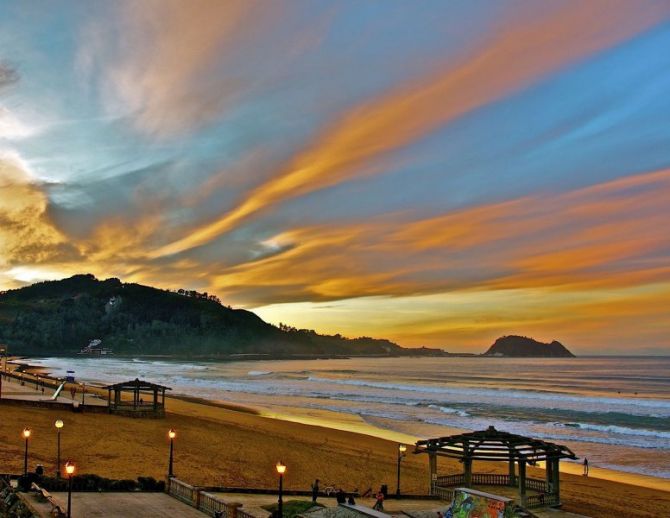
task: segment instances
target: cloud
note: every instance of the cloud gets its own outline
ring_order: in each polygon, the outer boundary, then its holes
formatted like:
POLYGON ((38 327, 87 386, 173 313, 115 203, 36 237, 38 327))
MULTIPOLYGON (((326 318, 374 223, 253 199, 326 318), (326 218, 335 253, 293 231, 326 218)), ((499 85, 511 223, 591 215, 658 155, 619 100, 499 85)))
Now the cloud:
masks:
POLYGON ((236 54, 240 47, 253 47, 250 43, 256 40, 262 43, 264 33, 272 30, 281 9, 278 3, 263 3, 244 0, 212 1, 149 0, 138 2, 128 0, 117 5, 105 21, 93 20, 82 32, 77 68, 85 81, 101 73, 100 87, 110 112, 132 113, 137 128, 144 133, 156 136, 180 135, 218 120, 225 109, 241 99, 254 84, 244 73, 244 64, 236 54))
POLYGON ((16 68, 7 63, 0 62, 0 92, 4 88, 15 83, 19 81, 19 76, 18 72, 16 68))
POLYGON ((315 301, 374 296, 402 296, 460 290, 490 290, 536 288, 558 290, 607 289, 670 281, 670 268, 666 265, 670 245, 664 222, 670 221, 670 169, 629 177, 569 192, 536 194, 499 203, 472 207, 425 219, 406 222, 397 217, 387 217, 346 225, 322 225, 297 228, 284 232, 271 240, 277 251, 273 255, 222 271, 212 282, 222 296, 253 305, 260 305, 290 301, 315 301))
POLYGON ((266 182, 255 189, 222 217, 192 230, 187 235, 156 250, 154 256, 175 254, 206 243, 229 231, 253 215, 285 201, 356 178, 383 172, 375 161, 471 111, 539 81, 549 74, 622 41, 658 22, 670 12, 670 6, 652 2, 644 9, 627 0, 595 0, 588 2, 569 2, 558 8, 546 8, 543 14, 527 10, 517 13, 513 23, 500 26, 478 51, 461 57, 460 61, 440 65, 435 72, 417 82, 403 86, 353 108, 320 132, 312 143, 281 168, 266 182))
POLYGON ((80 259, 79 252, 50 220, 47 210, 48 206, 47 198, 38 185, 32 182, 28 174, 13 162, 0 157, 0 198, 2 202, 0 208, 0 267, 6 267, 14 265, 55 263, 80 259))

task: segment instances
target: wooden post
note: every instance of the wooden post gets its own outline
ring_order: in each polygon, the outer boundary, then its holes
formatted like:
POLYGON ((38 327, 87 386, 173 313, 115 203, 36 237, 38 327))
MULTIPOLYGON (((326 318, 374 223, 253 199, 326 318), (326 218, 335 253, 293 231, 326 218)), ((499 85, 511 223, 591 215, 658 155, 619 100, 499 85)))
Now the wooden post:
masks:
POLYGON ((509 472, 509 485, 512 486, 516 486, 516 482, 515 477, 516 479, 515 468, 515 461, 514 457, 510 454, 509 459, 508 474, 509 472))
POLYGON ((428 451, 429 469, 429 495, 435 495, 435 489, 437 474, 437 456, 435 452, 428 451))
POLYGON ((547 493, 553 493, 553 468, 554 460, 548 457, 547 456, 545 468, 546 490, 547 493))
POLYGON ((556 506, 561 506, 560 495, 560 471, 559 467, 560 459, 556 458, 553 464, 553 477, 552 475, 553 483, 553 492, 556 496, 556 506))
POLYGON ((472 487, 472 458, 468 456, 463 458, 464 470, 464 486, 468 488, 472 487))
POLYGON ((526 463, 525 459, 519 459, 519 475, 518 486, 520 502, 521 506, 525 508, 526 502, 526 463))

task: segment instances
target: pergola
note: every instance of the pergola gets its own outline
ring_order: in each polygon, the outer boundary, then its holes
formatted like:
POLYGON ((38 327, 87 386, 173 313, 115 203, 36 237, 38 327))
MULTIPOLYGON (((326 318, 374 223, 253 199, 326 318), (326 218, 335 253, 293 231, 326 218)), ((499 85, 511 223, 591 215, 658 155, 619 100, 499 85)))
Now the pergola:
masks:
POLYGON ((560 506, 559 460, 563 458, 577 459, 574 453, 565 446, 496 430, 492 425, 486 430, 418 441, 414 453, 427 453, 429 457, 430 483, 430 493, 450 500, 453 495, 453 488, 459 486, 472 487, 472 485, 495 485, 517 487, 520 503, 523 507, 560 506), (459 459, 465 468, 462 474, 437 476, 437 455, 459 459), (472 464, 474 460, 487 461, 500 461, 508 463, 508 474, 473 473, 472 464), (526 465, 537 465, 538 462, 546 462, 546 471, 545 480, 529 479, 526 475, 526 465), (538 493, 529 497, 526 493, 528 488, 538 493), (515 468, 518 464, 518 476, 515 468))
POLYGON ((110 385, 105 387, 108 391, 108 405, 110 413, 132 416, 133 417, 164 417, 165 413, 165 391, 172 388, 140 380, 136 378, 135 380, 110 385), (128 398, 124 399, 122 396, 123 392, 132 393, 132 401, 128 398), (147 396, 146 402, 143 396, 147 396))

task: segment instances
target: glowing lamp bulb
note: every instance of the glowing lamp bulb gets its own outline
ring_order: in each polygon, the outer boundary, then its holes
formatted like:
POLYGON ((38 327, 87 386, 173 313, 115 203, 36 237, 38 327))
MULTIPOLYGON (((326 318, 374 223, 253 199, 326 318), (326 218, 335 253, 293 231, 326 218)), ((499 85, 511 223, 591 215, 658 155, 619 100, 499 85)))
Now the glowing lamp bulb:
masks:
POLYGON ((282 475, 285 473, 286 469, 286 465, 284 465, 281 461, 276 464, 276 469, 279 474, 282 475))
POLYGON ((22 433, 24 438, 28 439, 31 435, 31 429, 25 427, 22 433))
POLYGON ((402 454, 406 452, 407 448, 408 447, 404 444, 400 444, 398 448, 400 453, 402 454))
POLYGON ((75 469, 75 467, 73 463, 69 461, 65 463, 65 470, 68 475, 72 475, 74 473, 75 469))
POLYGON ((61 420, 59 419, 55 421, 54 426, 58 429, 59 429, 63 428, 64 424, 65 423, 61 420))
POLYGON ((176 436, 176 431, 174 429, 170 429, 168 433, 170 439, 174 439, 176 436))

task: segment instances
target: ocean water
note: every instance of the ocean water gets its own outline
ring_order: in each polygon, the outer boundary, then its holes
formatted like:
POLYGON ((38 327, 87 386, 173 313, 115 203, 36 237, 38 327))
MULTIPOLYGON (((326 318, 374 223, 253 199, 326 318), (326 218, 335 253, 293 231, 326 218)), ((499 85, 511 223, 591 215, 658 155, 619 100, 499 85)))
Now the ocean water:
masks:
POLYGON ((566 444, 580 457, 587 456, 591 465, 670 479, 670 357, 585 357, 569 359, 431 358, 407 358, 226 362, 186 362, 113 358, 53 358, 31 359, 29 363, 46 367, 54 374, 64 376, 66 370, 74 370, 79 381, 116 382, 137 377, 172 387, 174 393, 261 407, 312 409, 357 415, 372 425, 424 438, 450 434, 450 429, 479 430, 492 425, 499 429, 566 444))

